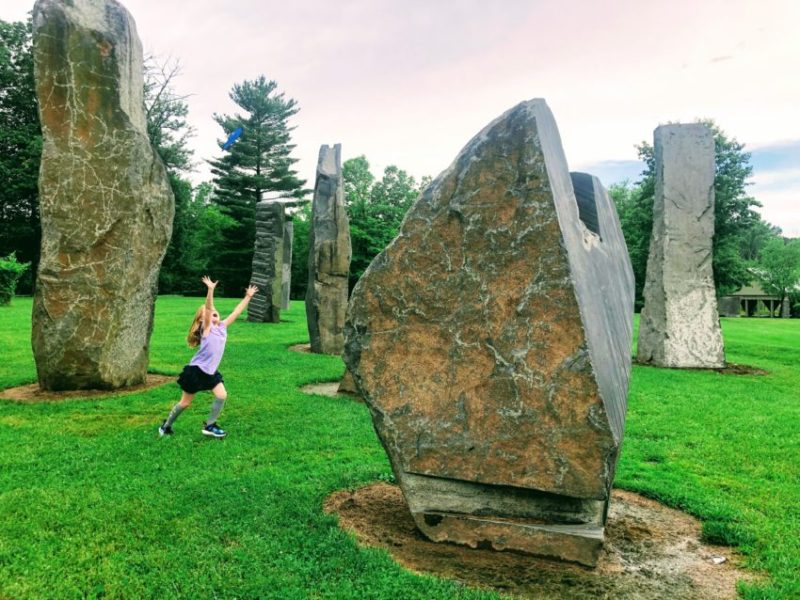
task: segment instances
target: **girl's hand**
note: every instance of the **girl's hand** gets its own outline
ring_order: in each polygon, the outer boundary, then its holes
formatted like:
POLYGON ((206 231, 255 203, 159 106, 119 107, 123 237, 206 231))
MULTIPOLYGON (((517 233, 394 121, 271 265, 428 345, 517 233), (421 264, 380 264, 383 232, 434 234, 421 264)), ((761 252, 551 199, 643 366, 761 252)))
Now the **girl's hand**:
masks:
POLYGON ((202 281, 209 289, 214 290, 218 282, 214 282, 207 276, 202 276, 202 281))
POLYGON ((256 286, 250 285, 246 290, 245 295, 247 298, 251 298, 258 292, 258 288, 256 286))

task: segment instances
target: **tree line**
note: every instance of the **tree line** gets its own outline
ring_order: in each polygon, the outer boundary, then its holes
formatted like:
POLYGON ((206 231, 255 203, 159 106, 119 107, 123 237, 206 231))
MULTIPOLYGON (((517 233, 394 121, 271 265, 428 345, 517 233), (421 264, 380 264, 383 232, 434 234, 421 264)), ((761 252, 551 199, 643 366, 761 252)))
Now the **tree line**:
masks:
MULTIPOLYGON (((167 167, 176 202, 173 234, 159 275, 159 294, 203 294, 198 275, 204 272, 221 281, 219 293, 238 297, 249 282, 255 234, 255 205, 266 191, 304 199, 310 192, 294 168, 291 119, 299 112, 299 104, 279 90, 277 83, 263 76, 233 85, 229 95, 241 112, 213 115, 221 130, 220 145, 236 128, 244 129, 237 143, 209 162, 213 180, 193 187, 187 176, 196 164, 189 143, 194 133, 186 120, 188 112, 187 97, 175 94, 175 80, 180 74, 180 64, 151 57, 145 59, 145 106, 149 138, 167 167)), ((31 265, 18 284, 20 293, 31 293, 41 240, 37 182, 42 141, 35 93, 30 23, 0 23, 0 258, 15 253, 17 261, 31 265)), ((800 302, 795 285, 800 277, 800 241, 782 239, 779 229, 764 222, 756 210, 760 203, 747 194, 747 180, 753 172, 743 146, 709 121, 716 141, 714 275, 718 293, 723 295, 759 279, 767 292, 800 302)), ((343 162, 343 179, 352 240, 351 289, 374 257, 396 234, 408 208, 430 180, 418 180, 392 164, 377 179, 364 155, 343 162)), ((641 306, 652 221, 655 169, 652 145, 643 142, 637 149, 646 166, 638 182, 612 185, 609 191, 616 204, 635 274, 637 307, 641 306)), ((304 297, 306 287, 310 206, 306 204, 294 214, 295 236, 292 269, 292 297, 304 297)))

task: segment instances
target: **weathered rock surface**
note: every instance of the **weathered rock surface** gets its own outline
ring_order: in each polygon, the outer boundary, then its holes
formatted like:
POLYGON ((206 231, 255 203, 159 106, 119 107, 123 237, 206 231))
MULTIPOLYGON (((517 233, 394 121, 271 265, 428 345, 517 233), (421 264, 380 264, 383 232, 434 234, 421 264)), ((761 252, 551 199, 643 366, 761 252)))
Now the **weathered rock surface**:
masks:
POLYGON ((282 279, 284 260, 284 249, 285 219, 284 206, 280 201, 258 201, 256 208, 256 231, 251 283, 260 289, 252 299, 248 307, 248 321, 276 323, 280 322, 280 312, 282 301, 282 279))
POLYGON ((32 342, 40 386, 45 390, 110 389, 141 384, 145 379, 158 273, 171 233, 175 203, 164 166, 149 142, 144 112, 142 50, 134 22, 124 7, 114 0, 37 0, 32 13, 36 85, 43 136, 43 149, 39 180, 42 239, 41 257, 34 300, 32 342))
POLYGON ((284 224, 283 241, 282 287, 281 300, 281 309, 286 310, 290 308, 291 276, 293 241, 294 234, 293 229, 293 220, 287 219, 284 224))
POLYGON ((348 297, 348 279, 351 256, 351 246, 348 221, 344 200, 340 143, 332 147, 323 144, 320 149, 312 209, 312 220, 309 247, 309 273, 306 300, 306 311, 312 352, 340 355, 344 344, 344 328, 348 297))
POLYGON ((719 368, 725 365, 724 349, 719 322, 712 266, 712 241, 714 233, 714 212, 715 143, 712 132, 702 124, 679 124, 658 127, 654 133, 656 176, 653 228, 649 253, 638 342, 637 361, 663 367, 684 368, 719 368))
POLYGON ((622 437, 630 366, 633 302, 633 275, 613 206, 597 180, 578 173, 583 211, 594 210, 594 232, 579 219, 578 205, 554 119, 543 99, 520 103, 485 128, 466 145, 453 164, 428 187, 407 214, 398 236, 372 263, 355 288, 349 305, 344 359, 372 413, 373 421, 418 527, 432 540, 514 549, 593 565, 602 545, 605 514, 622 437))

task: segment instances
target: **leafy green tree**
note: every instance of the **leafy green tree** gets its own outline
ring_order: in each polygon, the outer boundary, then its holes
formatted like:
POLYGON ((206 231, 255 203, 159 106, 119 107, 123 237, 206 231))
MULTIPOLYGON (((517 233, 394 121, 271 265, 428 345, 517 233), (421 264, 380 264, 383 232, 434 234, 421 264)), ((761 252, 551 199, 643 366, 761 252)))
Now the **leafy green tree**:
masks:
POLYGON ((33 266, 23 276, 19 285, 19 292, 30 294, 39 260, 41 234, 39 216, 38 189, 38 176, 41 157, 42 139, 33 73, 31 21, 11 23, 0 21, 0 256, 15 252, 21 261, 30 262, 33 266))
POLYGON ((750 262, 756 261, 760 255, 761 251, 771 239, 781 236, 781 229, 762 220, 758 220, 744 232, 740 239, 740 254, 743 260, 750 262))
POLYGON ((608 192, 615 204, 633 268, 635 283, 636 310, 640 310, 643 304, 642 297, 649 251, 649 246, 652 229, 652 216, 654 192, 653 181, 649 180, 639 185, 632 185, 627 181, 610 186, 608 192))
POLYGON ((188 111, 187 96, 177 94, 174 89, 174 81, 179 76, 181 71, 179 62, 163 61, 153 56, 146 56, 144 63, 144 98, 148 135, 153 146, 158 152, 169 172, 174 175, 187 172, 192 169, 192 151, 188 144, 195 131, 186 121, 188 111))
POLYGON ((308 264, 309 240, 311 217, 311 204, 306 202, 293 216, 293 241, 291 275, 291 289, 290 294, 292 298, 305 298, 308 280, 308 264))
POLYGON ((190 274, 187 263, 189 249, 187 245, 195 226, 194 215, 189 211, 192 200, 192 185, 184 176, 192 169, 193 152, 188 144, 194 132, 185 119, 188 114, 187 96, 178 95, 174 89, 175 80, 180 74, 179 62, 162 61, 152 56, 147 56, 144 63, 144 98, 148 137, 163 161, 168 171, 170 184, 175 200, 175 212, 171 239, 159 273, 159 293, 179 293, 196 286, 190 283, 190 274))
POLYGON ((6 257, 0 257, 0 306, 8 305, 15 294, 18 281, 24 272, 26 272, 30 264, 18 262, 14 253, 6 257))
POLYGON ((170 173, 170 183, 175 199, 175 213, 171 238, 163 261, 160 269, 158 287, 161 294, 179 293, 183 292, 188 273, 188 238, 194 228, 194 221, 190 209, 192 198, 192 189, 190 183, 174 174, 170 173))
POLYGON ((214 119, 222 128, 226 137, 238 128, 244 129, 241 137, 221 158, 210 162, 215 190, 213 200, 236 224, 225 229, 223 242, 215 252, 215 271, 219 273, 225 295, 239 295, 250 280, 255 233, 255 207, 264 192, 277 191, 299 198, 308 192, 303 188, 305 181, 298 178, 293 166, 296 160, 290 156, 293 149, 289 120, 299 109, 295 100, 277 92, 277 83, 261 76, 257 79, 234 85, 230 97, 245 113, 232 115, 214 115, 214 119))
POLYGON ((219 279, 221 275, 216 271, 215 250, 225 241, 224 232, 236 224, 232 218, 223 213, 222 209, 212 202, 213 186, 209 183, 202 183, 196 189, 187 212, 187 218, 192 224, 187 236, 185 259, 185 268, 187 276, 183 286, 183 292, 192 295, 201 295, 205 294, 205 288, 198 278, 203 274, 208 274, 214 279, 219 279))
POLYGON ((774 237, 768 240, 761 251, 757 265, 753 270, 760 282, 765 292, 779 297, 781 304, 791 293, 796 292, 795 288, 800 284, 800 240, 785 240, 779 237, 774 237))
POLYGON ((423 187, 429 183, 430 179, 425 178, 419 183, 405 171, 393 165, 387 166, 381 179, 376 181, 369 169, 369 163, 363 155, 347 161, 343 164, 343 181, 350 225, 352 252, 349 283, 351 290, 375 256, 384 249, 397 234, 403 218, 423 187))
POLYGON ((203 295, 205 288, 200 281, 201 274, 208 274, 216 279, 220 276, 215 270, 214 260, 215 250, 224 240, 224 231, 236 225, 235 221, 223 213, 220 207, 211 202, 213 187, 210 182, 203 182, 193 190, 185 180, 178 179, 173 185, 176 192, 176 207, 181 206, 180 210, 176 210, 176 221, 171 242, 164 260, 159 278, 159 292, 168 294, 203 295))

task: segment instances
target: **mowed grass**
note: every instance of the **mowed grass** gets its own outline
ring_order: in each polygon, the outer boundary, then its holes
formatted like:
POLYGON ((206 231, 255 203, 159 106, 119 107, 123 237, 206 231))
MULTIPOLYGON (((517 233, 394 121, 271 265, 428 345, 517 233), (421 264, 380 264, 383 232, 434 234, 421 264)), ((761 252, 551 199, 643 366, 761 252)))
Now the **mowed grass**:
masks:
MULTIPOLYGON (((307 340, 303 304, 295 301, 280 325, 254 325, 242 319, 232 326, 222 365, 230 398, 219 421, 230 434, 222 441, 204 438, 199 432, 210 405, 210 395, 200 395, 176 423, 174 437, 159 440, 155 429, 179 396, 176 384, 116 398, 30 405, 0 401, 0 598, 498 598, 493 594, 405 571, 381 551, 360 548, 320 507, 329 492, 391 477, 388 462, 373 431, 366 407, 352 401, 305 395, 297 389, 305 383, 338 379, 344 368, 339 358, 287 352, 287 346, 307 340)), ((636 367, 633 375, 624 447, 615 482, 700 516, 709 540, 737 544, 747 555, 748 565, 769 575, 763 583, 740 588, 747 598, 800 598, 800 353, 800 321, 735 319, 723 321, 729 361, 766 368, 768 376, 740 376, 636 367)), ((151 371, 176 375, 192 355, 183 338, 199 299, 159 297, 151 349, 151 371)), ((30 348, 30 299, 16 298, 11 307, 0 308, 0 388, 34 382, 35 369, 30 348)), ((223 299, 217 303, 224 315, 237 301, 223 299)))

